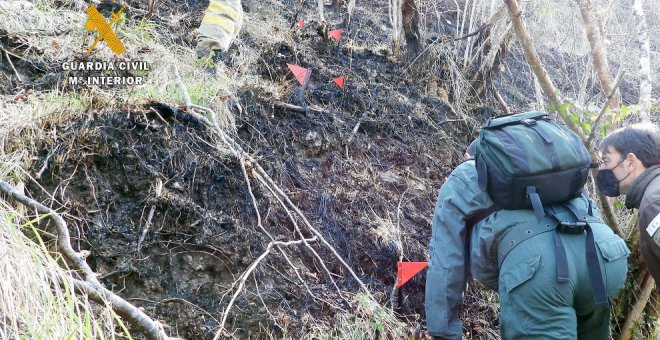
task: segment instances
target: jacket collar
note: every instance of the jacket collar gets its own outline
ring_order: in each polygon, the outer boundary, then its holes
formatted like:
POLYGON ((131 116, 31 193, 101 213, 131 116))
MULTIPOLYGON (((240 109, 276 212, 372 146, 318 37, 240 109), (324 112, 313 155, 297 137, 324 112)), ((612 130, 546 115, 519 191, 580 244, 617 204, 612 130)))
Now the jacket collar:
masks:
POLYGON ((639 208, 642 199, 645 191, 650 182, 657 177, 660 176, 660 165, 656 165, 650 167, 641 174, 636 180, 633 184, 631 190, 626 196, 625 206, 629 209, 635 208, 639 208))

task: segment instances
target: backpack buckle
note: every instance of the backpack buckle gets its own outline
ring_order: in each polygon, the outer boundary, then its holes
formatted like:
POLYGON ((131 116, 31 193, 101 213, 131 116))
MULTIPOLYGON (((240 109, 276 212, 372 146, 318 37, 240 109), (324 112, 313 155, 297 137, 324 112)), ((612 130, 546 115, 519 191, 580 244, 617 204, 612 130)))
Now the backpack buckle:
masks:
POLYGON ((528 126, 533 126, 537 124, 537 121, 535 119, 527 118, 529 119, 525 119, 521 120, 521 123, 528 126))
POLYGON ((564 221, 559 223, 559 224, 556 228, 557 232, 564 234, 579 234, 583 233, 586 228, 587 224, 586 222, 572 222, 564 221))

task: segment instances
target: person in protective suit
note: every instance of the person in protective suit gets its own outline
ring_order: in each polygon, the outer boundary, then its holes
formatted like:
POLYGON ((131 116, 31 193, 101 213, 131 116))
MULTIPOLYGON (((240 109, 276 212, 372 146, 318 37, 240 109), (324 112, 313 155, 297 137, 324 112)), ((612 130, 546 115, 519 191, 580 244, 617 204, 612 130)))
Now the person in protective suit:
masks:
POLYGON ((240 30, 243 19, 243 12, 240 0, 210 0, 209 5, 206 10, 198 31, 196 51, 198 57, 202 58, 208 56, 209 54, 213 55, 217 52, 224 52, 228 50, 232 42, 237 36, 240 30))
MULTIPOLYGON (((624 286, 627 270, 627 258, 630 253, 623 239, 614 234, 601 218, 595 203, 584 195, 560 204, 547 205, 543 219, 539 221, 532 210, 494 210, 492 201, 487 192, 479 189, 475 161, 468 159, 455 168, 440 189, 432 223, 429 270, 427 274, 425 303, 427 331, 434 339, 462 339, 462 325, 458 315, 466 284, 473 277, 490 289, 498 291, 500 296, 500 331, 503 339, 608 339, 610 326, 610 302, 624 286), (600 277, 593 286, 590 277, 600 277)), ((476 142, 472 142, 465 155, 474 155, 476 142)))

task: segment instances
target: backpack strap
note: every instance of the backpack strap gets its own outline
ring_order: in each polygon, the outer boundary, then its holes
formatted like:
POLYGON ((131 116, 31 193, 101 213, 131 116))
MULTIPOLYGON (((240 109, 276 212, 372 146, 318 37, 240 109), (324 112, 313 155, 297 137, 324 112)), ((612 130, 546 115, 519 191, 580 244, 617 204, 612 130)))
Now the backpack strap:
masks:
POLYGON ((566 254, 564 246, 562 241, 559 235, 559 232, 556 232, 554 236, 555 243, 556 265, 557 281, 561 283, 565 283, 569 282, 569 278, 568 263, 566 254))
POLYGON ((568 282, 568 263, 564 247, 559 234, 581 234, 586 230, 585 253, 589 277, 591 282, 594 301, 597 307, 608 307, 608 300, 605 287, 602 278, 602 274, 599 262, 592 228, 589 223, 594 221, 593 215, 593 209, 590 201, 589 204, 588 214, 593 218, 586 216, 582 216, 577 208, 569 201, 562 203, 562 206, 569 210, 577 222, 569 222, 562 218, 562 214, 554 211, 549 212, 559 223, 555 237, 557 276, 558 282, 568 282))
POLYGON ((545 211, 544 211, 542 203, 538 194, 536 190, 536 187, 532 186, 528 186, 527 189, 527 194, 531 202, 535 216, 536 216, 538 222, 540 223, 543 218, 545 215, 545 211))
POLYGON ((545 218, 538 223, 532 225, 516 226, 499 240, 497 247, 498 267, 499 269, 507 255, 517 246, 526 240, 542 233, 554 231, 556 223, 548 218, 545 218))
POLYGON ((587 232, 587 236, 585 253, 589 275, 591 281, 595 303, 596 307, 608 307, 608 300, 605 287, 603 282, 602 275, 597 253, 593 232, 591 227, 588 223, 586 228, 587 232))

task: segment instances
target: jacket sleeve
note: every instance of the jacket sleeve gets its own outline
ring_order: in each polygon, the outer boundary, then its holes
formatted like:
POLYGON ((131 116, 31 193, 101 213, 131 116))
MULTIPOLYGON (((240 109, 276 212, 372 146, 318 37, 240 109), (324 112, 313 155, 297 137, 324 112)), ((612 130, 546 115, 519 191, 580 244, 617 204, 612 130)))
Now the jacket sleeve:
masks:
POLYGON ((197 47, 206 51, 217 50, 226 51, 229 47, 233 39, 238 35, 243 19, 243 12, 240 0, 210 0, 208 8, 206 10, 198 31, 197 47))
POLYGON ((425 302, 427 329, 430 335, 446 339, 460 339, 462 335, 462 324, 458 317, 459 308, 463 301, 463 294, 466 284, 466 274, 465 270, 466 252, 465 246, 467 234, 465 221, 467 217, 480 210, 488 208, 492 203, 487 193, 483 192, 478 188, 474 163, 470 161, 461 164, 451 173, 441 188, 438 197, 432 222, 432 236, 429 247, 430 255, 429 270, 427 274, 425 302))
POLYGON ((660 280, 660 262, 657 260, 660 259, 660 247, 654 242, 653 237, 650 233, 654 229, 649 227, 653 222, 654 225, 660 221, 660 177, 655 178, 646 189, 638 213, 638 226, 640 229, 640 247, 647 267, 649 271, 656 280, 660 280))

